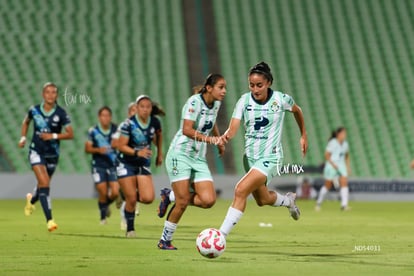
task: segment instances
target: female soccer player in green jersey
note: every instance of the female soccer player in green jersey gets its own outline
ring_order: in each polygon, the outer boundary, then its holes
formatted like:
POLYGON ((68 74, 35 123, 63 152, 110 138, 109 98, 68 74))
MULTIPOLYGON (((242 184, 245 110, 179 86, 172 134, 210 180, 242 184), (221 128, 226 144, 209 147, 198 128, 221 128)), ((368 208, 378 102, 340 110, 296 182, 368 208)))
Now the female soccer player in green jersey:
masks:
POLYGON ((320 190, 315 209, 316 211, 320 211, 321 205, 325 196, 331 188, 333 183, 338 183, 340 187, 341 205, 341 210, 346 211, 350 210, 348 203, 349 192, 348 183, 348 176, 350 172, 349 146, 346 140, 346 129, 343 127, 338 127, 332 134, 325 151, 325 157, 326 161, 324 171, 325 184, 320 190))
MULTIPOLYGON (((224 146, 220 138, 216 120, 220 105, 226 93, 226 82, 223 76, 216 74, 211 74, 207 78, 203 86, 198 93, 190 97, 182 109, 181 122, 180 128, 176 134, 169 148, 165 161, 167 171, 175 197, 175 203, 168 214, 160 240, 158 244, 159 249, 166 250, 173 250, 178 249, 171 244, 172 237, 176 229, 178 223, 188 205, 192 205, 203 208, 209 208, 214 205, 216 199, 216 195, 212 177, 207 164, 206 157, 206 150, 207 144, 214 144, 218 146, 221 154, 224 152, 224 146), (190 193, 190 186, 195 191, 190 193), (212 132, 214 136, 208 136, 212 132)), ((163 196, 160 208, 159 216, 163 217, 170 201, 169 200, 169 189, 168 193, 163 196)))
POLYGON ((243 119, 245 131, 245 165, 246 175, 236 184, 233 202, 221 226, 220 230, 226 237, 240 219, 246 207, 246 199, 251 193, 259 206, 268 205, 277 207, 286 206, 295 220, 299 219, 300 212, 295 203, 296 194, 292 193, 282 195, 274 191, 269 191, 267 184, 272 178, 280 173, 283 157, 283 153, 281 141, 285 110, 293 113, 301 133, 300 143, 302 155, 306 154, 308 144, 303 114, 300 107, 295 103, 291 96, 271 89, 273 78, 270 68, 266 63, 261 62, 250 69, 248 77, 250 92, 243 94, 236 104, 229 126, 222 139, 227 141, 235 136, 243 119))

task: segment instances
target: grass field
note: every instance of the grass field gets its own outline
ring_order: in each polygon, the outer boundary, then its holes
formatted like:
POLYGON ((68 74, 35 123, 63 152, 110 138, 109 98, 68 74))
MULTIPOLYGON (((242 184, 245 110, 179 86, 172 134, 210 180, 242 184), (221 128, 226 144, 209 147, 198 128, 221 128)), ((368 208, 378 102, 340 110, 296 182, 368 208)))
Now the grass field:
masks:
POLYGON ((302 218, 298 221, 293 221, 285 208, 258 207, 250 201, 245 215, 228 238, 226 252, 218 259, 209 260, 199 255, 195 248, 195 237, 203 228, 220 226, 230 201, 221 200, 210 210, 189 208, 177 230, 174 243, 179 251, 160 251, 156 247, 164 221, 156 216, 156 203, 141 208, 142 212, 136 221, 137 239, 126 239, 119 227, 119 214, 115 208, 107 226, 98 225, 97 204, 94 200, 53 200, 54 216, 59 226, 58 230, 52 233, 47 232, 40 204, 32 217, 25 217, 23 213, 24 201, 2 200, 0 206, 0 275, 184 275, 364 275, 414 275, 414 220, 412 203, 352 203, 353 211, 340 213, 338 202, 327 202, 320 213, 313 212, 313 202, 303 201, 298 203, 302 210, 302 218), (274 227, 259 227, 260 222, 271 223, 274 227))

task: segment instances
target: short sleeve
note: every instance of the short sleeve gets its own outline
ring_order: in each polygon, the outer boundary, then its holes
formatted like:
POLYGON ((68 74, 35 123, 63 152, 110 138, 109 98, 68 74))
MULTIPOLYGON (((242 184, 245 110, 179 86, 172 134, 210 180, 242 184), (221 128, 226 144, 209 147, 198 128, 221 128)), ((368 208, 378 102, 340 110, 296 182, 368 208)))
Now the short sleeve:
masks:
POLYGON ((120 134, 123 136, 129 137, 130 135, 130 126, 131 122, 130 119, 128 119, 120 125, 120 134))
POLYGON ((93 130, 94 128, 92 127, 90 128, 89 128, 87 137, 88 141, 93 142, 94 140, 93 130))
POLYGON ((243 115, 244 106, 245 98, 244 96, 240 98, 236 104, 236 105, 233 112, 232 117, 233 118, 238 119, 242 120, 241 119, 243 115))
POLYGON ((332 153, 335 149, 335 139, 331 139, 328 143, 327 147, 326 148, 326 152, 332 153))
POLYGON ((283 110, 292 111, 292 107, 293 107, 295 103, 293 99, 290 95, 286 94, 282 94, 282 104, 283 110))
POLYGON ((159 119, 157 117, 153 116, 152 118, 153 122, 153 125, 156 132, 158 132, 162 130, 161 127, 161 123, 159 119))
POLYGON ((32 106, 31 106, 28 111, 26 117, 31 120, 33 119, 33 114, 32 110, 36 107, 32 106))
POLYGON ((183 119, 187 120, 196 121, 198 115, 201 111, 201 107, 200 102, 195 99, 194 97, 190 97, 187 101, 184 107, 183 114, 183 119))
POLYGON ((62 109, 62 125, 65 127, 71 124, 71 120, 69 115, 68 115, 64 109, 62 109))

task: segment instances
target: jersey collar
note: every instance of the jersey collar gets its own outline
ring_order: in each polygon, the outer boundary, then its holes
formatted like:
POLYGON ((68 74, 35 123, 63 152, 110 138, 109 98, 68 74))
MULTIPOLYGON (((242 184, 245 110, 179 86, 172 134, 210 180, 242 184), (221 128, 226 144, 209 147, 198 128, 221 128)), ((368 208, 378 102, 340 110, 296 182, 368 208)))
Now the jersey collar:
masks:
POLYGON ((104 135, 108 135, 111 131, 111 125, 110 125, 108 130, 105 130, 100 123, 98 123, 98 127, 99 131, 103 133, 104 135))
POLYGON ((43 114, 43 115, 48 116, 49 116, 55 112, 56 108, 57 105, 55 104, 52 109, 48 112, 45 111, 43 107, 44 105, 44 101, 42 101, 42 103, 40 105, 40 109, 43 114))
POLYGON ((202 100, 204 104, 208 109, 212 109, 214 106, 214 101, 213 103, 210 107, 205 101, 202 95, 202 93, 198 94, 200 95, 200 97, 202 100))
POLYGON ((270 88, 268 88, 268 95, 266 101, 263 103, 259 103, 261 102, 256 101, 252 94, 252 92, 250 95, 253 101, 258 104, 260 105, 264 105, 268 103, 268 102, 271 98, 273 94, 274 91, 270 88))
POLYGON ((140 120, 138 115, 137 114, 133 115, 135 116, 135 119, 139 126, 143 129, 144 129, 148 128, 151 122, 151 116, 149 116, 147 123, 148 124, 145 124, 140 120))

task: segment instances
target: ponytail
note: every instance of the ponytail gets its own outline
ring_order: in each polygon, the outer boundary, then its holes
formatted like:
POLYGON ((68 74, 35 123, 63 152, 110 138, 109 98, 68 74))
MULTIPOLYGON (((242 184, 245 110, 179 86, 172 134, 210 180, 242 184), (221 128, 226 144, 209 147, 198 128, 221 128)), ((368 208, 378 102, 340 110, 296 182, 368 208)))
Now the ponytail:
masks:
POLYGON ((342 127, 339 127, 333 131, 332 131, 331 135, 329 139, 329 141, 335 138, 337 138, 337 135, 344 130, 345 130, 345 127, 341 126, 342 127))
POLYGON ((212 87, 220 80, 225 78, 220 74, 216 73, 211 73, 213 74, 209 74, 205 80, 204 84, 193 87, 193 93, 196 94, 201 94, 206 92, 207 90, 207 86, 211 86, 212 87))

